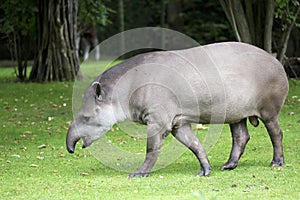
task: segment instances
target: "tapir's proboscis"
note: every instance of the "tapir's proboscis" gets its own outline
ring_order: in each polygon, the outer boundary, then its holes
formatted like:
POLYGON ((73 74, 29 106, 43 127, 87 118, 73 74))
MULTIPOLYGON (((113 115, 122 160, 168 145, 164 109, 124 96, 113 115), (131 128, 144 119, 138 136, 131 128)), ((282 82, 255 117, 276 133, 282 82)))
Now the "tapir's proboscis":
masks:
POLYGON ((288 81, 282 65, 273 56, 258 48, 247 44, 235 42, 226 42, 190 48, 190 49, 170 51, 159 51, 137 55, 105 71, 92 82, 85 92, 81 109, 75 117, 69 128, 66 139, 67 149, 70 153, 74 153, 76 144, 81 138, 83 142, 83 148, 87 147, 110 130, 112 126, 125 120, 130 120, 147 126, 147 138, 146 157, 144 162, 138 170, 129 175, 129 177, 149 176, 151 170, 158 158, 164 139, 170 133, 179 141, 192 151, 200 162, 201 169, 198 175, 207 177, 210 173, 210 165, 205 150, 191 128, 191 123, 212 124, 229 124, 232 135, 232 147, 229 159, 221 168, 223 170, 236 168, 247 143, 250 138, 247 127, 247 118, 254 127, 259 125, 259 120, 264 124, 271 139, 273 147, 273 158, 271 163, 272 167, 284 165, 284 160, 282 142, 282 132, 279 125, 278 117, 288 92, 288 81))

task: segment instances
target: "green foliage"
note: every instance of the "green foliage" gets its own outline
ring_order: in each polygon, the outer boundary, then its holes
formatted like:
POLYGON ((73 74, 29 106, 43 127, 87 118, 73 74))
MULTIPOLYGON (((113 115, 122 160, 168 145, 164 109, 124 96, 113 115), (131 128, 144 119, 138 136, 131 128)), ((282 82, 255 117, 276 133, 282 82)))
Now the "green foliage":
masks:
POLYGON ((205 44, 224 41, 234 40, 234 36, 230 31, 229 25, 226 19, 226 17, 219 2, 217 1, 191 0, 193 1, 187 1, 182 14, 183 15, 185 27, 184 28, 184 32, 188 35, 194 38, 201 44, 205 44))
POLYGON ((99 25, 103 25, 104 26, 111 23, 109 19, 109 13, 113 12, 114 11, 106 6, 110 1, 111 0, 81 0, 79 1, 78 2, 78 25, 81 27, 87 27, 99 25))
MULTIPOLYGON (((183 0, 181 6, 182 12, 178 15, 183 18, 183 33, 197 40, 201 44, 206 44, 221 41, 234 40, 234 35, 232 34, 225 16, 219 1, 215 0, 206 1, 204 0, 183 0)), ((154 27, 163 26, 168 29, 168 3, 170 0, 143 1, 139 0, 124 0, 125 30, 141 27, 154 27), (162 6, 163 2, 165 7, 164 13, 162 13, 162 6), (162 17, 165 24, 161 24, 162 17)), ((113 23, 101 30, 99 36, 102 38, 99 40, 103 40, 119 32, 119 25, 118 13, 111 13, 110 18, 113 23)), ((118 5, 116 1, 112 1, 108 4, 108 7, 114 10, 118 10, 118 5)))
POLYGON ((298 22, 297 21, 297 10, 300 5, 299 1, 297 0, 278 0, 276 1, 277 5, 275 12, 275 18, 281 20, 281 22, 282 30, 286 30, 290 24, 295 21, 296 22, 295 25, 296 27, 300 27, 300 23, 298 22))
POLYGON ((15 32, 20 32, 22 36, 33 36, 35 33, 35 15, 37 11, 36 2, 37 1, 31 0, 4 0, 0 5, 0 31, 1 33, 5 33, 7 37, 12 38, 12 34, 15 32))
MULTIPOLYGON (((151 200, 160 199, 184 199, 188 200, 213 199, 300 199, 299 183, 300 161, 300 147, 299 143, 300 117, 299 105, 300 101, 300 81, 290 80, 290 91, 280 116, 280 120, 284 136, 283 142, 286 161, 285 166, 273 169, 268 167, 272 157, 271 143, 266 131, 262 124, 256 128, 249 125, 249 130, 251 137, 244 154, 237 169, 230 171, 220 171, 219 167, 226 161, 230 152, 231 140, 231 135, 226 125, 220 139, 208 156, 212 166, 212 174, 208 177, 196 177, 199 167, 198 161, 189 150, 173 164, 153 173, 147 178, 127 179, 127 173, 116 171, 103 165, 90 154, 89 149, 81 149, 78 145, 76 154, 68 154, 65 148, 65 139, 68 125, 72 119, 72 82, 37 84, 30 83, 26 84, 3 82, 13 70, 9 68, 0 68, 0 162, 1 199, 147 199, 151 200)), ((111 138, 122 145, 134 152, 138 152, 145 143, 139 144, 131 137, 127 136, 120 132, 116 131, 108 133, 111 138)), ((206 131, 198 131, 197 136, 202 139, 205 135, 206 131)))
POLYGON ((22 81, 26 79, 27 69, 27 62, 29 54, 29 49, 35 35, 35 17, 37 10, 36 1, 32 0, 4 0, 0 5, 0 32, 5 34, 12 48, 11 49, 12 58, 17 61, 17 68, 15 71, 16 76, 22 81))

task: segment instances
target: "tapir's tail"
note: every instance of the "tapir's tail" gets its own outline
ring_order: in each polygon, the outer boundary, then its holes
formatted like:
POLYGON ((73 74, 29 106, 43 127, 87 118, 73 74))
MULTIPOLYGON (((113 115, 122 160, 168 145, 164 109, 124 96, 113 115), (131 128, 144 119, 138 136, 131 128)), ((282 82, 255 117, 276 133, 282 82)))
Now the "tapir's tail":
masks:
POLYGON ((249 119, 250 123, 255 127, 256 127, 260 124, 259 123, 257 116, 250 116, 249 119))

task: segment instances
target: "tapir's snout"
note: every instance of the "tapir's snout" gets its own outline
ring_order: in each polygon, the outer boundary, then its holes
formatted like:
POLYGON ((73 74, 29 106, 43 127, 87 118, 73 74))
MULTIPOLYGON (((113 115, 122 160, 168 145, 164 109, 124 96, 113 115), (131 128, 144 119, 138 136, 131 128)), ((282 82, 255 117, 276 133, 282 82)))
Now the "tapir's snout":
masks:
POLYGON ((67 149, 69 153, 74 153, 75 149, 72 147, 67 146, 67 149))
POLYGON ((67 151, 70 153, 74 153, 76 144, 80 139, 80 138, 74 127, 71 125, 68 130, 67 137, 66 136, 66 141, 67 151))

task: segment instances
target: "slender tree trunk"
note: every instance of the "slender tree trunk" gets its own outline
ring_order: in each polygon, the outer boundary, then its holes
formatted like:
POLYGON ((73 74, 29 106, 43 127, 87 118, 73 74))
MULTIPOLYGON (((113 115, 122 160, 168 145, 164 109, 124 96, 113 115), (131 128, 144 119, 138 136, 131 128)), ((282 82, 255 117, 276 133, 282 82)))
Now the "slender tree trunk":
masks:
POLYGON ((252 44, 252 41, 248 24, 244 10, 243 6, 241 1, 237 0, 234 0, 232 3, 233 12, 236 20, 237 26, 239 32, 241 37, 241 41, 251 44, 252 44))
POLYGON ((124 4, 123 0, 119 0, 119 7, 118 5, 119 14, 120 30, 120 32, 123 32, 125 27, 123 26, 125 26, 124 21, 124 4))
POLYGON ((165 27, 165 25, 166 19, 165 21, 166 13, 166 5, 165 0, 160 0, 160 6, 161 10, 160 17, 160 21, 161 27, 165 27))
POLYGON ((183 27, 184 23, 183 19, 180 15, 180 14, 182 11, 182 4, 181 0, 171 0, 168 2, 167 9, 167 19, 169 27, 170 28, 181 32, 183 31, 183 27))
POLYGON ((235 18, 234 15, 232 7, 232 1, 230 0, 220 0, 221 5, 225 13, 225 14, 231 25, 236 38, 238 42, 241 42, 241 37, 238 31, 235 18))
MULTIPOLYGON (((160 22, 162 28, 165 28, 166 21, 165 17, 166 19, 166 5, 165 0, 160 0, 161 5, 161 9, 160 22)), ((165 49, 165 31, 162 31, 161 42, 161 48, 164 49, 165 49)))
POLYGON ((25 37, 23 36, 22 36, 21 32, 17 32, 19 31, 13 33, 14 48, 13 53, 13 58, 17 63, 17 67, 15 70, 16 75, 17 77, 20 81, 24 81, 26 79, 27 69, 28 50, 29 49, 24 49, 27 47, 28 41, 25 41, 25 37))
POLYGON ((225 13, 231 25, 235 35, 238 41, 241 42, 252 43, 252 39, 251 35, 250 30, 246 16, 246 14, 250 14, 249 11, 245 13, 245 11, 242 2, 239 0, 220 0, 220 2, 225 13))
POLYGON ((256 39, 255 28, 254 16, 253 11, 253 3, 254 5, 253 1, 248 1, 250 0, 246 1, 245 2, 245 12, 246 18, 248 22, 249 31, 251 36, 252 43, 255 43, 256 39))
POLYGON ((266 13, 265 22, 264 39, 264 48, 268 53, 272 53, 272 31, 274 15, 275 7, 275 1, 273 0, 267 0, 265 1, 266 5, 266 9, 265 7, 266 13))
POLYGON ((123 0, 119 0, 118 3, 119 16, 120 32, 121 34, 120 41, 121 39, 120 44, 120 49, 121 55, 123 51, 124 53, 125 48, 125 44, 124 37, 123 33, 125 29, 124 14, 124 2, 123 0))
POLYGON ((293 28, 294 28, 298 15, 300 11, 300 6, 299 6, 296 12, 295 17, 291 24, 285 31, 282 37, 279 51, 277 57, 277 58, 280 62, 284 64, 284 58, 287 48, 288 43, 290 36, 291 33, 293 28))
POLYGON ((264 46, 263 44, 264 30, 265 17, 264 14, 265 13, 264 6, 264 1, 257 1, 256 4, 256 9, 255 26, 255 32, 256 40, 252 43, 261 48, 265 47, 264 46))
POLYGON ((76 28, 77 22, 77 0, 53 0, 49 1, 38 1, 38 6, 39 12, 37 18, 37 44, 38 50, 30 76, 30 80, 39 82, 50 81, 68 81, 75 80, 79 67, 79 59, 76 50, 76 43, 75 41, 77 32, 76 28))
POLYGON ((255 1, 251 0, 220 0, 223 9, 230 23, 238 41, 249 43, 265 49, 267 52, 272 53, 272 33, 273 21, 275 9, 275 0, 259 0, 255 1))

